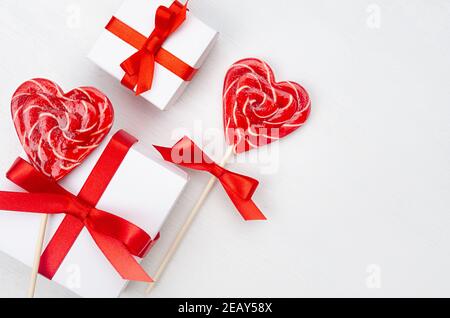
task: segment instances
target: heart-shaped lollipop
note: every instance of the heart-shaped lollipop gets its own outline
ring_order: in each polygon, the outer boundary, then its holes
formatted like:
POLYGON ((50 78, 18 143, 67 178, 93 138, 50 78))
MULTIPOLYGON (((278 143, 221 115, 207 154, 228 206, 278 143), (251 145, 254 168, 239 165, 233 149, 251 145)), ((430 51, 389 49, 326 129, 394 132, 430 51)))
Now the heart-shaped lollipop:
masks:
POLYGON ((77 88, 65 94, 59 86, 53 82, 45 79, 33 79, 22 84, 15 93, 12 99, 11 108, 14 124, 19 138, 33 166, 48 177, 58 181, 78 166, 101 142, 109 132, 112 126, 114 115, 112 104, 106 96, 95 88, 89 87, 77 88))
POLYGON ((302 126, 309 117, 311 109, 311 103, 308 93, 301 85, 290 81, 276 82, 272 69, 263 61, 252 58, 237 61, 229 70, 225 78, 223 98, 225 132, 228 144, 234 146, 235 153, 241 153, 251 149, 266 145, 290 134, 302 126))
MULTIPOLYGON (((232 155, 240 153, 266 145, 290 134, 302 126, 309 117, 311 109, 311 102, 308 94, 304 88, 298 84, 290 81, 277 83, 270 67, 263 61, 252 58, 248 58, 239 61, 232 65, 225 77, 223 97, 224 125, 227 142, 230 146, 220 165, 224 167, 232 155)), ((213 187, 217 174, 223 178, 223 170, 217 170, 214 174, 194 206, 188 217, 157 271, 156 280, 161 275, 175 252, 187 230, 213 187)), ((238 208, 248 216, 245 220, 266 220, 266 218, 253 202, 248 202, 238 208)), ((155 284, 150 284, 147 292, 151 291, 155 284)), ((243 196, 242 191, 238 191, 243 196)))

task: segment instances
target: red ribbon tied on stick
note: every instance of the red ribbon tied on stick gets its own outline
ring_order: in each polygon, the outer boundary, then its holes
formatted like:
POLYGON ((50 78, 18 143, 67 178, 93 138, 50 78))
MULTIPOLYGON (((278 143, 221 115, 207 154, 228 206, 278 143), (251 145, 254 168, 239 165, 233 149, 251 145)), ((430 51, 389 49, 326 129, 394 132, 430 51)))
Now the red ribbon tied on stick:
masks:
POLYGON ((88 178, 80 192, 77 196, 71 194, 54 181, 36 170, 27 161, 18 158, 7 174, 8 179, 30 193, 12 192, 0 192, 0 209, 8 211, 53 214, 67 214, 49 243, 41 258, 39 273, 52 280, 66 256, 84 227, 85 226, 102 252, 120 275, 124 279, 137 281, 152 282, 151 278, 139 264, 133 256, 144 257, 158 237, 153 240, 144 230, 122 218, 95 208, 97 204, 132 145, 138 141, 124 131, 119 131, 110 141, 88 178))
POLYGON ((163 66, 179 77, 186 81, 191 80, 197 70, 184 62, 169 52, 165 50, 162 46, 169 36, 173 33, 186 21, 187 3, 184 5, 175 0, 170 7, 161 6, 157 9, 155 19, 155 28, 148 38, 115 17, 110 20, 106 27, 106 29, 124 41, 139 50, 123 62, 121 66, 125 73, 121 83, 128 88, 132 90, 136 89, 136 95, 139 95, 150 90, 153 82, 155 63, 156 62, 163 66))
POLYGON ((260 183, 256 180, 249 177, 232 172, 222 167, 209 158, 190 138, 185 137, 177 143, 171 148, 162 147, 158 146, 154 146, 161 154, 164 160, 186 168, 208 172, 215 176, 220 182, 233 203, 239 212, 246 221, 261 220, 266 220, 266 218, 253 201, 252 197, 260 183))

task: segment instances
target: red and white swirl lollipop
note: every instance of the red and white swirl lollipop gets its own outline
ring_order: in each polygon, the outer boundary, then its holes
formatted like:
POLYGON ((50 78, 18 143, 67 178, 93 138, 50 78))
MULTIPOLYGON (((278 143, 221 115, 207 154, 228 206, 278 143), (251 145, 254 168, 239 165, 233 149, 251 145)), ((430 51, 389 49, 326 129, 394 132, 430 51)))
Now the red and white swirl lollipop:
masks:
POLYGON ((77 88, 65 94, 57 84, 45 79, 33 79, 22 84, 17 90, 12 98, 11 109, 13 120, 19 139, 33 166, 42 173, 58 181, 79 165, 101 142, 110 131, 113 121, 114 114, 111 102, 106 96, 96 89, 91 87, 77 88))
POLYGON ((225 132, 228 144, 233 145, 236 153, 240 153, 269 144, 286 136, 303 126, 310 114, 311 108, 311 102, 308 94, 302 86, 294 82, 288 81, 276 83, 272 69, 265 62, 252 58, 248 58, 239 61, 232 65, 225 78, 223 99, 224 119, 225 132))
MULTIPOLYGON (((44 79, 33 79, 22 84, 13 95, 11 105, 12 118, 20 141, 32 165, 43 174, 57 182, 82 163, 85 158, 99 145, 109 132, 113 123, 114 113, 112 105, 108 98, 102 93, 93 87, 81 87, 66 93, 54 82, 44 79)), ((37 277, 48 218, 48 214, 43 214, 38 239, 36 246, 35 257, 29 289, 29 298, 34 296, 37 277)))

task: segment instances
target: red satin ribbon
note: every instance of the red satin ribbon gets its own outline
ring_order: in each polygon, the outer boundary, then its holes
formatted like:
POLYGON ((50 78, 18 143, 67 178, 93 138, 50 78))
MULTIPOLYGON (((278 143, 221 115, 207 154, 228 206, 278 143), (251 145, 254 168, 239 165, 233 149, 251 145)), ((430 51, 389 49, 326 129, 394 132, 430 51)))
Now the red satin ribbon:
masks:
POLYGON ((155 28, 148 38, 143 35, 115 17, 110 20, 106 27, 106 29, 118 37, 138 50, 138 51, 121 64, 122 69, 126 72, 122 80, 123 85, 132 90, 136 89, 136 94, 139 95, 151 89, 153 81, 155 62, 163 66, 176 75, 186 81, 190 81, 195 74, 197 70, 184 62, 169 52, 165 50, 162 46, 166 39, 182 25, 186 18, 187 4, 183 5, 175 0, 169 8, 161 6, 157 9, 155 19, 155 28))
POLYGON ((100 249, 122 278, 129 280, 152 282, 151 278, 133 257, 135 256, 143 258, 158 237, 154 240, 142 229, 124 219, 104 211, 95 208, 107 187, 132 145, 138 141, 124 131, 119 131, 109 143, 88 178, 78 196, 73 195, 53 181, 36 170, 27 162, 21 158, 17 159, 7 174, 7 178, 30 193, 0 192, 0 209, 9 211, 54 214, 67 214, 41 257, 39 273, 48 278, 52 279, 83 228, 86 227, 100 249))
POLYGON ((210 173, 216 177, 220 182, 228 195, 239 212, 246 221, 257 220, 266 220, 266 218, 252 200, 252 197, 257 188, 259 182, 252 178, 232 172, 222 167, 213 161, 188 137, 185 137, 174 146, 170 148, 154 146, 161 154, 166 161, 191 169, 205 171, 210 173))

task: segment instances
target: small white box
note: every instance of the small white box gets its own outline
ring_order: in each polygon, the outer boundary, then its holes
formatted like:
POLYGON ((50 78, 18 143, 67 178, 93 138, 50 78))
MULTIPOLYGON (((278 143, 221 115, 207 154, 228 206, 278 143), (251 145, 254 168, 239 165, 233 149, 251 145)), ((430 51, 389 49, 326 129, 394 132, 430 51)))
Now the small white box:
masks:
MULTIPOLYGON (((218 33, 198 19, 188 11, 186 20, 164 43, 162 47, 192 67, 199 69, 215 43, 218 33)), ((137 50, 112 33, 105 29, 102 33, 88 57, 101 68, 119 80, 123 79, 124 73, 120 64, 136 52, 137 50)), ((162 5, 168 7, 172 4, 174 0, 126 0, 114 16, 148 38, 154 28, 157 8, 162 5)), ((159 109, 164 110, 180 96, 188 83, 156 62, 152 90, 140 95, 159 109)))
MULTIPOLYGON (((152 238, 156 237, 185 186, 188 180, 186 173, 178 168, 163 161, 155 149, 145 147, 140 142, 132 147, 120 166, 100 200, 97 208, 117 215, 135 224, 147 232, 152 238)), ((86 228, 84 228, 61 265, 53 280, 83 297, 118 297, 122 290, 126 287, 127 281, 123 280, 104 256, 90 235, 86 228)), ((34 254, 41 216, 36 214, 0 211, 0 251, 4 252, 31 267, 33 263, 34 254)), ((107 144, 108 139, 102 145, 89 156, 84 163, 73 171, 59 183, 64 188, 74 194, 78 194, 107 144)), ((46 238, 46 245, 63 219, 64 215, 50 216, 46 238)), ((0 179, 0 190, 22 192, 24 191, 4 177, 5 171, 0 179)))

